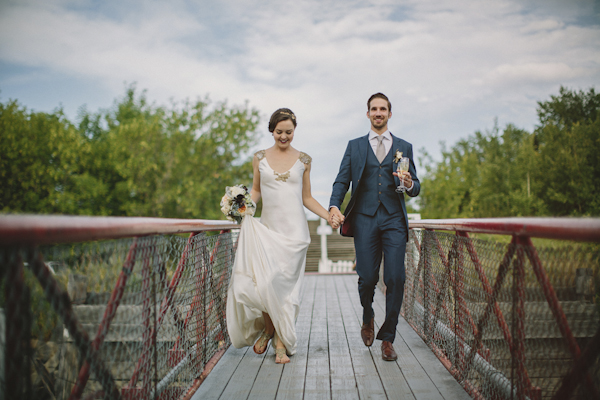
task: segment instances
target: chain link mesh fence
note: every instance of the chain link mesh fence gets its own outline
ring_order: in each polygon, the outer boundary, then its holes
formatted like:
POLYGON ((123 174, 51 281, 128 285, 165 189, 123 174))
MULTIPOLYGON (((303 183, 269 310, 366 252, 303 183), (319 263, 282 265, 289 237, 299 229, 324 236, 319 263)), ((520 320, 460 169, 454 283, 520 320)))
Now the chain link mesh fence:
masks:
POLYGON ((596 399, 600 388, 600 362, 598 358, 600 279, 598 246, 584 250, 580 247, 541 248, 533 246, 529 240, 515 237, 510 244, 469 238, 467 234, 412 229, 407 249, 405 298, 402 314, 455 377, 474 398, 493 399, 546 399, 555 398, 596 399), (569 374, 576 375, 577 384, 572 387, 569 397, 557 394, 569 374), (587 367, 576 366, 580 353, 588 357, 587 367))
POLYGON ((213 355, 230 345, 225 322, 225 302, 238 231, 217 234, 204 232, 186 237, 176 235, 154 236, 34 248, 1 248, 0 255, 2 270, 2 288, 0 320, 0 377, 4 399, 65 399, 69 398, 178 399, 185 395, 213 355))

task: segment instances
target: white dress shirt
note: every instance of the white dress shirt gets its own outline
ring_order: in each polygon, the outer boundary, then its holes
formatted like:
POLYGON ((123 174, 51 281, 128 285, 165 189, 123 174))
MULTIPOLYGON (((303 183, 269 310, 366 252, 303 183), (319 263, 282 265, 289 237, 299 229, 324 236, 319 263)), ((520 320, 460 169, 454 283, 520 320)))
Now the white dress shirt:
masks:
MULTIPOLYGON (((388 129, 380 136, 383 136, 382 144, 384 145, 385 151, 385 157, 389 152, 393 143, 392 139, 391 134, 388 129)), ((370 129, 369 136, 369 141, 373 150, 373 154, 377 154, 378 139, 379 135, 370 129)))
MULTIPOLYGON (((390 131, 386 130, 385 132, 381 134, 383 137, 382 143, 385 149, 385 155, 387 156, 392 146, 393 142, 390 131)), ((378 134, 371 130, 370 129, 369 136, 369 141, 373 150, 373 154, 377 154, 378 138, 378 134)), ((409 191, 413 189, 414 183, 411 182, 411 187, 406 189, 409 191)))

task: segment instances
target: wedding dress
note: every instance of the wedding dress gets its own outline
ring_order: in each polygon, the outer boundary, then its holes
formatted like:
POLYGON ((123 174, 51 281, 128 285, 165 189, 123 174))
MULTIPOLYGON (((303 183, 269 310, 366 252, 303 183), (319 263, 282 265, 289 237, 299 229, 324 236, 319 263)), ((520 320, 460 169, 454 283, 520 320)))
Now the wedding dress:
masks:
POLYGON ((259 160, 260 187, 263 204, 261 218, 246 216, 242 221, 227 300, 227 329, 233 345, 237 348, 253 345, 265 327, 263 312, 268 313, 275 327, 276 335, 285 345, 289 356, 296 352, 296 337, 295 322, 299 309, 300 293, 305 267, 307 250, 310 243, 310 237, 302 200, 302 180, 306 165, 310 164, 311 157, 301 152, 298 159, 288 172, 279 173, 270 168, 263 149, 255 154, 259 160))

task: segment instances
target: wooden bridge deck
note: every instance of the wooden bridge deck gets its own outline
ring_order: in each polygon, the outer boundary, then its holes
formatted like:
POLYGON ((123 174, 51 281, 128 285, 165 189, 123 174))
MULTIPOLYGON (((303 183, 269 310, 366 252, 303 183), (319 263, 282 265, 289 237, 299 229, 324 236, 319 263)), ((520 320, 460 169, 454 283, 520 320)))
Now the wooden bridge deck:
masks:
MULTIPOLYGON (((275 357, 272 348, 262 355, 255 354, 251 348, 237 349, 230 347, 194 395, 192 400, 219 399, 437 399, 471 399, 468 395, 407 323, 401 317, 394 346, 399 356, 397 362, 386 362, 381 359, 380 341, 376 340, 371 348, 365 347, 360 336, 362 312, 357 290, 357 275, 306 275, 300 312, 297 321, 298 349, 288 365, 277 365, 274 361, 275 357)), ((376 291, 374 307, 376 331, 383 321, 385 305, 383 293, 376 291)))

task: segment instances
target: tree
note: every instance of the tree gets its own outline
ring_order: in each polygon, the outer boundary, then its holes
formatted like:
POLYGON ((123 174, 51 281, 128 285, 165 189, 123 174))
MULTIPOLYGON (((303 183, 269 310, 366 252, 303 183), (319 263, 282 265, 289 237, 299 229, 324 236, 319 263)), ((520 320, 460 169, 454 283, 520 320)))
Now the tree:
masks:
POLYGON ((145 91, 137 96, 135 86, 129 86, 124 97, 107 110, 91 113, 82 107, 76 125, 68 121, 60 110, 50 114, 28 112, 13 101, 1 107, 0 125, 6 134, 0 141, 0 161, 3 173, 0 179, 12 188, 3 192, 0 207, 5 212, 28 212, 74 214, 144 216, 188 218, 221 218, 219 203, 226 186, 238 183, 249 183, 252 170, 249 151, 257 141, 258 111, 247 106, 230 107, 224 102, 214 104, 207 98, 193 102, 172 103, 168 108, 147 103, 145 91), (16 162, 15 168, 7 168, 16 162))
POLYGON ((34 112, 29 112, 16 101, 10 101, 5 104, 0 104, 0 164, 0 209, 4 212, 15 212, 63 213, 72 211, 69 205, 69 191, 77 182, 81 173, 80 166, 80 156, 86 151, 85 144, 75 128, 66 118, 60 108, 51 114, 34 112))
POLYGON ((538 115, 540 122, 533 135, 510 124, 501 133, 497 126, 490 132, 478 132, 460 141, 449 150, 443 147, 441 161, 437 162, 424 150, 421 162, 426 167, 419 199, 420 210, 425 218, 434 218, 568 215, 579 216, 600 216, 600 96, 593 90, 576 92, 561 87, 559 96, 551 96, 551 100, 538 103, 538 115))
POLYGON ((600 215, 600 94, 596 94, 593 88, 586 92, 581 91, 577 92, 561 87, 559 96, 551 96, 551 101, 539 102, 538 115, 541 123, 534 132, 537 151, 539 159, 536 180, 539 181, 538 193, 547 206, 550 215, 596 216, 600 215))
POLYGON ((434 163, 431 156, 424 150, 421 164, 425 164, 425 173, 422 185, 423 190, 419 198, 420 210, 425 218, 457 218, 520 215, 523 210, 531 207, 525 182, 528 171, 528 154, 531 150, 530 134, 509 124, 501 134, 497 125, 492 131, 484 133, 478 132, 466 139, 461 140, 450 150, 442 149, 442 161, 434 163))

